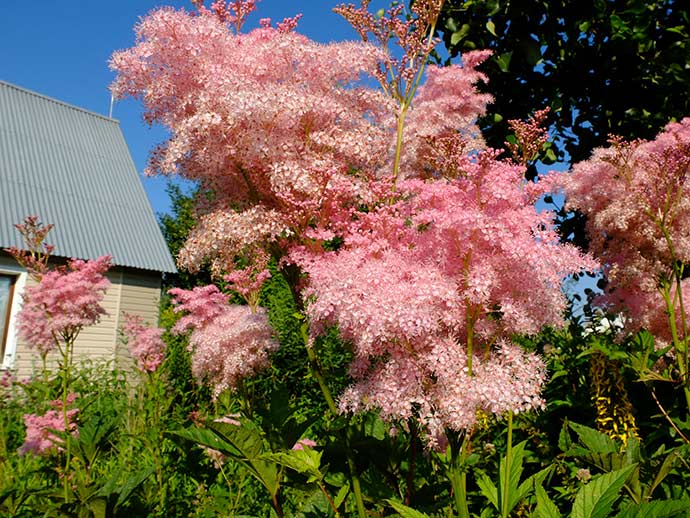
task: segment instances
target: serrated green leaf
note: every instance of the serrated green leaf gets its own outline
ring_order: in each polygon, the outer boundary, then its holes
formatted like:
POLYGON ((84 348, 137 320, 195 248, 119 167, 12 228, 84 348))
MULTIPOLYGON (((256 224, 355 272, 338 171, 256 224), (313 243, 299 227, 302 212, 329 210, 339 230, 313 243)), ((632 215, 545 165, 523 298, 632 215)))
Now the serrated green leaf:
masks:
POLYGON ((387 498, 386 503, 391 507, 403 518, 430 518, 429 515, 413 509, 401 503, 387 498))
POLYGON ((543 469, 527 478, 526 480, 521 483, 517 490, 511 493, 512 497, 513 497, 509 505, 509 509, 513 509, 520 501, 527 497, 529 493, 537 488, 542 487, 543 482, 553 469, 553 466, 549 466, 543 469))
POLYGON ((168 432, 169 435, 176 436, 198 444, 204 446, 220 451, 224 454, 231 456, 238 456, 242 454, 231 444, 223 440, 216 434, 212 431, 204 428, 191 427, 186 429, 176 430, 168 432))
POLYGON ((592 464, 605 472, 615 471, 623 468, 631 464, 625 462, 625 453, 591 453, 587 450, 582 451, 577 451, 580 457, 589 463, 592 464))
POLYGON ((570 422, 569 425, 576 433, 581 443, 592 453, 601 453, 605 454, 612 453, 618 453, 618 446, 610 437, 596 430, 580 424, 570 422))
POLYGON ((348 480, 340 489, 334 499, 334 504, 336 508, 339 508, 345 500, 350 490, 350 484, 348 480))
POLYGON ((518 500, 517 498, 518 488, 523 469, 524 449, 527 441, 523 441, 513 447, 509 471, 507 474, 507 459, 505 456, 501 458, 499 469, 499 482, 498 493, 499 511, 503 506, 504 500, 507 500, 507 509, 508 513, 512 510, 518 500), (508 483, 506 488, 506 479, 508 483))
POLYGON ((286 452, 266 453, 261 458, 287 467, 298 472, 312 475, 319 480, 323 480, 323 474, 319 471, 321 460, 322 452, 312 449, 292 450, 286 452))
POLYGON ((577 493, 574 503, 571 518, 603 518, 607 517, 620 491, 630 474, 636 466, 634 465, 623 469, 595 477, 577 493))
POLYGON ((686 516, 690 508, 690 500, 670 500, 647 502, 639 504, 632 504, 626 507, 617 514, 615 518, 667 518, 679 516, 686 516))
POLYGON ((280 476, 277 464, 262 458, 267 449, 262 433, 256 424, 246 419, 241 419, 241 425, 219 422, 210 423, 206 429, 194 428, 171 432, 173 434, 217 450, 224 454, 233 458, 242 465, 273 495, 277 494, 280 484, 280 476))
POLYGON ((128 501, 131 494, 150 476, 155 472, 155 466, 150 466, 139 471, 125 481, 120 488, 118 497, 114 507, 116 508, 128 501))
POLYGON ((558 444, 559 449, 563 452, 568 452, 572 447, 572 440, 569 433, 567 429, 569 423, 565 422, 559 433, 558 444))
POLYGON ((557 507, 548 496, 542 485, 540 484, 536 486, 536 502, 537 504, 534 513, 534 518, 560 518, 561 515, 557 507))
POLYGON ((690 451, 690 445, 685 445, 671 450, 664 460, 657 473, 651 485, 647 489, 645 493, 646 498, 650 498, 656 488, 665 478, 675 466, 678 461, 687 456, 690 451))
POLYGON ((500 504, 498 498, 498 491, 494 483, 488 476, 484 475, 477 476, 476 482, 485 498, 498 510, 500 511, 500 504))

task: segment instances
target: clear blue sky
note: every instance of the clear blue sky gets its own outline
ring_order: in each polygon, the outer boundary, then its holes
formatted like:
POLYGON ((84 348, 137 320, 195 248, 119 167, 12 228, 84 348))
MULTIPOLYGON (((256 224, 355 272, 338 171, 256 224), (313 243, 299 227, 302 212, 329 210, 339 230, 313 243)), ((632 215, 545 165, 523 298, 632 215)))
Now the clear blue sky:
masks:
MULTIPOLYGON (((131 47, 134 41, 133 28, 139 18, 155 8, 166 5, 194 8, 189 0, 120 0, 114 1, 60 0, 0 0, 0 79, 83 108, 106 115, 109 109, 110 95, 108 88, 114 77, 107 64, 112 51, 131 47)), ((333 7, 344 2, 335 0, 262 0, 249 21, 249 25, 257 25, 260 17, 271 17, 275 22, 298 13, 304 14, 297 30, 313 39, 324 42, 359 38, 342 18, 331 11, 333 7)), ((150 150, 166 136, 160 128, 151 129, 142 122, 140 106, 136 102, 130 100, 116 103, 112 117, 118 119, 138 170, 143 171, 150 150)), ((165 189, 167 178, 142 178, 155 212, 159 213, 168 210, 169 204, 165 189)), ((383 6, 386 2, 374 1, 372 7, 383 6)))

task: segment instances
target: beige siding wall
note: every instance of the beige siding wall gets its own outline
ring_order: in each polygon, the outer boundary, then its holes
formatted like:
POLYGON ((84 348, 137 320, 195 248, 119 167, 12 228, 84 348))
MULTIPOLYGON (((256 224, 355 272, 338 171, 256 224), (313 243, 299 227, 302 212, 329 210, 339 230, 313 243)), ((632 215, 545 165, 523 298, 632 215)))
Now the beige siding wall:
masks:
MULTIPOLYGON (((125 313, 141 316, 146 323, 154 326, 158 325, 161 281, 160 275, 155 276, 127 271, 122 273, 120 308, 119 314, 121 323, 123 322, 125 313)), ((126 346, 119 340, 115 349, 115 356, 119 366, 126 367, 131 364, 131 357, 126 346)))
MULTIPOLYGON (((75 364, 84 359, 103 360, 111 360, 117 362, 118 366, 127 368, 132 364, 126 347, 122 343, 119 330, 123 322, 123 312, 142 316, 146 322, 156 325, 158 321, 158 305, 160 297, 160 273, 137 272, 115 268, 109 272, 107 276, 111 284, 104 297, 102 304, 107 313, 97 325, 84 329, 80 334, 75 344, 74 355, 75 364)), ((13 368, 20 377, 29 376, 41 367, 40 357, 19 338, 17 345, 13 368)), ((48 359, 49 366, 54 368, 57 356, 51 353, 48 359)), ((4 262, 7 263, 10 259, 0 257, 0 270, 4 262)), ((27 280, 27 286, 35 285, 35 281, 27 280)))

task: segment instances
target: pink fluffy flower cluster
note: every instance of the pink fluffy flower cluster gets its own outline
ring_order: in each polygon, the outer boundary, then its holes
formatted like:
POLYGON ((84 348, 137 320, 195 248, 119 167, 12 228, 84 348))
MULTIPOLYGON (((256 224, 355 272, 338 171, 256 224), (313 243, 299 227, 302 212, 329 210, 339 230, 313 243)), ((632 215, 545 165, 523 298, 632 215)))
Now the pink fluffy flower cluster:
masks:
MULTIPOLYGON (((299 239, 306 234, 332 229, 351 219, 353 208, 376 201, 379 181, 389 188, 395 144, 396 108, 393 98, 361 80, 377 75, 380 63, 391 60, 385 50, 368 43, 341 42, 322 45, 296 33, 264 26, 246 33, 236 33, 223 18, 207 8, 195 13, 165 8, 150 13, 137 27, 137 46, 114 54, 110 65, 118 74, 112 90, 116 96, 132 96, 144 102, 147 121, 160 123, 170 130, 171 138, 152 153, 148 172, 164 174, 177 173, 200 184, 202 192, 213 192, 213 197, 203 197, 199 221, 180 256, 181 266, 194 270, 209 259, 218 277, 233 269, 236 256, 287 238, 299 239)), ((479 135, 475 120, 490 99, 471 87, 484 76, 474 70, 486 53, 465 56, 465 67, 431 68, 425 85, 419 90, 419 106, 410 107, 409 128, 404 137, 410 161, 428 138, 459 129, 466 135, 479 135)), ((406 162, 402 173, 407 176, 424 174, 406 162)))
MULTIPOLYGON (((559 286, 564 276, 596 265, 572 247, 560 244, 551 224, 551 214, 534 210, 534 202, 541 189, 524 187, 524 168, 498 158, 498 152, 484 149, 477 123, 491 98, 476 91, 475 83, 487 79, 475 69, 489 54, 481 51, 463 55, 463 66, 431 67, 421 74, 434 40, 425 38, 443 2, 430 0, 415 2, 411 12, 417 21, 390 20, 403 12, 393 7, 382 21, 350 6, 339 8, 368 42, 319 44, 289 30, 264 26, 242 35, 228 20, 239 20, 253 2, 217 2, 195 14, 164 8, 153 12, 137 25, 137 45, 114 55, 110 65, 117 73, 113 93, 143 100, 147 121, 163 124, 172 136, 152 153, 149 171, 164 174, 178 173, 198 183, 205 195, 199 198, 199 221, 180 256, 181 266, 194 269, 209 261, 218 277, 234 270, 238 255, 253 267, 227 278, 236 284, 246 283, 256 295, 264 267, 252 263, 262 249, 278 260, 295 262, 306 275, 303 286, 312 337, 335 325, 352 345, 356 358, 350 370, 354 383, 341 399, 342 411, 378 408, 387 419, 415 417, 434 432, 472 427, 477 412, 516 412, 540 406, 544 368, 540 359, 509 343, 512 333, 535 333, 541 326, 561 324, 565 300, 559 286), (403 47, 404 57, 396 58, 370 41, 385 43, 394 35, 403 47), (361 78, 379 78, 380 90, 361 78)), ((176 290, 177 310, 187 312, 176 327, 181 331, 192 328, 193 367, 196 376, 207 376, 219 392, 266 363, 268 352, 276 348, 265 312, 255 306, 228 306, 227 297, 211 286, 187 292, 176 290)))
MULTIPOLYGON (((55 450, 56 451, 62 451, 62 446, 64 442, 60 437, 56 436, 54 432, 65 432, 66 430, 64 417, 62 411, 62 406, 63 402, 60 400, 56 400, 49 403, 54 408, 42 415, 30 414, 25 414, 24 419, 26 430, 26 438, 24 443, 18 450, 20 456, 30 452, 38 455, 55 450)), ((78 437, 78 432, 76 420, 79 409, 69 409, 67 412, 68 430, 73 437, 78 437)), ((67 404, 72 404, 76 399, 76 394, 70 394, 67 399, 67 404)))
MULTIPOLYGON (((575 165, 572 172, 562 182, 570 208, 579 210, 587 215, 587 228, 591 253, 600 259, 610 285, 599 301, 613 311, 624 311, 627 330, 646 328, 663 342, 671 340, 668 310, 660 293, 664 285, 670 290, 679 326, 682 322, 677 287, 673 281, 674 266, 690 264, 690 117, 678 123, 671 123, 654 140, 626 142, 614 139, 609 148, 596 150, 589 160, 575 165)), ((683 279, 680 287, 685 301, 690 300, 690 279, 683 279)))
POLYGON ((163 329, 149 326, 145 324, 141 316, 125 314, 125 323, 123 330, 131 356, 137 361, 138 368, 144 372, 155 372, 164 360, 164 354, 166 346, 162 339, 163 329))
POLYGON ((341 397, 341 409, 351 411, 379 408, 386 419, 416 416, 435 434, 446 428, 458 430, 472 428, 478 411, 500 415, 507 411, 518 412, 541 406, 540 389, 546 374, 541 359, 508 342, 514 333, 535 333, 544 325, 560 326, 566 301, 559 284, 563 276, 597 265, 574 248, 560 244, 547 212, 538 213, 533 206, 533 195, 523 188, 524 169, 511 162, 497 160, 491 150, 457 160, 452 169, 463 173, 453 179, 430 182, 415 180, 400 183, 400 200, 360 216, 338 252, 314 255, 304 249, 291 255, 310 276, 305 295, 312 300, 308 307, 312 333, 319 335, 329 326, 337 325, 343 337, 352 344, 356 356, 350 372, 356 383, 341 397))
POLYGON ((73 340, 82 328, 96 324, 105 311, 101 304, 105 292, 110 284, 105 275, 110 266, 110 256, 103 256, 91 261, 71 260, 66 268, 59 268, 41 274, 37 285, 27 287, 24 293, 24 301, 18 317, 18 329, 21 336, 32 347, 45 354, 55 349, 59 343, 73 340))
POLYGON ((213 285, 186 290, 177 288, 170 291, 176 311, 186 313, 173 328, 174 332, 182 333, 192 329, 189 346, 192 353, 192 372, 197 379, 209 382, 213 388, 213 395, 217 396, 226 389, 234 389, 242 379, 268 366, 269 353, 278 348, 264 308, 228 304, 228 296, 222 293, 213 285))

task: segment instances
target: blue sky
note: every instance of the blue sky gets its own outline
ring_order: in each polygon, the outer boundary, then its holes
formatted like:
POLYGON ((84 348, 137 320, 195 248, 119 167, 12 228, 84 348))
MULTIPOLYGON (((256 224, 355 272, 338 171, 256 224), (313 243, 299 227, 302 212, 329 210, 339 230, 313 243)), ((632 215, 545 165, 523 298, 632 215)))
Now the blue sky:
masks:
MULTIPOLYGON (((108 88, 114 77, 107 64, 112 51, 129 47, 135 42, 133 28, 140 17, 157 7, 168 5, 179 7, 192 8, 190 0, 120 0, 113 2, 78 0, 37 0, 33 2, 22 0, 0 0, 0 79, 60 100, 104 115, 108 114, 110 99, 108 88)), ((304 13, 297 30, 313 39, 324 42, 358 38, 356 34, 341 17, 332 12, 333 7, 344 2, 333 0, 261 0, 249 23, 257 26, 260 17, 271 17, 275 22, 298 13, 304 13)), ((150 128, 141 120, 141 109, 137 102, 127 100, 114 104, 113 118, 118 119, 138 170, 143 171, 150 150, 166 136, 160 128, 150 128)), ((165 189, 167 178, 142 178, 155 212, 159 213, 168 210, 169 204, 165 189)), ((386 5, 384 1, 373 1, 372 6, 386 5)))

